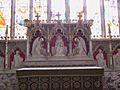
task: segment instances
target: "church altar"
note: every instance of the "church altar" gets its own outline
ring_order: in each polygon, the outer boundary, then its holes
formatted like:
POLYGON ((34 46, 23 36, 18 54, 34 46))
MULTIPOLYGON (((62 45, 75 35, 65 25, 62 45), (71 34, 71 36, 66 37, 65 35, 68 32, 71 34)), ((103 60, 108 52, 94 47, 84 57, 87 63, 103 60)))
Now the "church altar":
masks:
POLYGON ((16 70, 17 77, 19 82, 19 86, 20 90, 103 90, 102 76, 104 75, 104 69, 101 67, 41 67, 37 68, 21 68, 16 70))
POLYGON ((90 28, 92 24, 93 20, 89 20, 85 22, 80 19, 78 21, 76 24, 68 23, 62 23, 59 19, 54 23, 41 24, 38 19, 38 17, 37 16, 37 21, 33 23, 32 21, 30 25, 29 24, 27 35, 27 57, 25 61, 23 63, 22 68, 16 70, 16 74, 18 78, 19 86, 20 90, 101 90, 103 89, 102 84, 102 78, 104 71, 104 69, 100 67, 96 67, 96 64, 92 57, 92 49, 90 36, 91 34, 90 28), (74 28, 69 28, 74 24, 74 28), (48 27, 47 29, 44 27, 48 27))

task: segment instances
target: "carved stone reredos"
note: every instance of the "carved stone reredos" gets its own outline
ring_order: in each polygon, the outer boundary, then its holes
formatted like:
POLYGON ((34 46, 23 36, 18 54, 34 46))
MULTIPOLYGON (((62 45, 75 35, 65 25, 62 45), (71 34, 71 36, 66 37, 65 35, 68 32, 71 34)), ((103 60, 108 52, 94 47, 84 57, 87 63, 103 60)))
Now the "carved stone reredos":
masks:
POLYGON ((84 29, 83 31, 84 28, 83 21, 78 21, 77 25, 76 26, 73 31, 73 35, 76 31, 80 30, 81 30, 81 31, 83 34, 84 36, 84 29))

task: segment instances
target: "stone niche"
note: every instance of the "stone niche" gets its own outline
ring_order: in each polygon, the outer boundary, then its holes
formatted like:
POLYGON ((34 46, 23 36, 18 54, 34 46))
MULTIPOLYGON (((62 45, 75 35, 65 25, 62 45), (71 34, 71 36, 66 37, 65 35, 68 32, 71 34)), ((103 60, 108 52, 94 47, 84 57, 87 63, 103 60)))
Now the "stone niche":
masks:
POLYGON ((37 21, 31 24, 31 26, 32 27, 28 28, 27 36, 28 34, 27 43, 27 58, 24 63, 24 67, 30 67, 49 66, 95 66, 95 63, 92 57, 92 54, 91 49, 92 49, 90 36, 91 34, 90 28, 91 24, 91 22, 90 21, 86 21, 86 23, 81 20, 77 21, 79 22, 75 24, 69 23, 63 23, 59 20, 55 22, 57 23, 43 24, 42 24, 37 21))

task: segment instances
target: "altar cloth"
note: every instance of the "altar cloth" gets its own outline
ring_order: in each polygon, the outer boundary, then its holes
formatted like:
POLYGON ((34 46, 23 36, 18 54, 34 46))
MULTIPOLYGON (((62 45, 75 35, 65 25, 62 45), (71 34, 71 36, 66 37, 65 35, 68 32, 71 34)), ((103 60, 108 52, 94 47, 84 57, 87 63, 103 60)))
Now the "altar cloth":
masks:
POLYGON ((97 67, 93 66, 95 67, 39 67, 27 68, 21 68, 16 70, 58 70, 62 69, 60 70, 71 69, 77 69, 75 70, 80 69, 85 69, 83 70, 88 69, 99 69, 97 70, 102 69, 104 68, 101 67, 97 67))

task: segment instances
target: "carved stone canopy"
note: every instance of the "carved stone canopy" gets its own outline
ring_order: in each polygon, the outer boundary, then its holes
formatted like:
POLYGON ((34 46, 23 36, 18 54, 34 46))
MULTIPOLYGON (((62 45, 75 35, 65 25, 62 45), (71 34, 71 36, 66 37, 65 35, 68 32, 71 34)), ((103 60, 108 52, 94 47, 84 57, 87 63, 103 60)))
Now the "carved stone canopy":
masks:
POLYGON ((58 31, 56 30, 61 30, 62 33, 63 31, 63 34, 67 34, 67 30, 61 22, 62 21, 57 21, 57 22, 50 32, 53 34, 54 34, 58 31))

